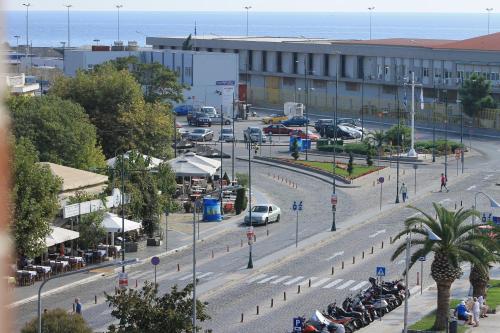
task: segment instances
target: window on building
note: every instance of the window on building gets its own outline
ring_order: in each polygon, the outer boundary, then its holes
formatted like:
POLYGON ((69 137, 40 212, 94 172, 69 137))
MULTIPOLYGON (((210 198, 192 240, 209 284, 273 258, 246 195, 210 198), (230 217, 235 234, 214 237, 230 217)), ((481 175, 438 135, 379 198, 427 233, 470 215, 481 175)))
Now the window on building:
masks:
POLYGON ((308 69, 309 73, 310 74, 312 75, 314 71, 314 55, 311 53, 310 53, 306 56, 308 57, 307 61, 308 65, 308 69))
POLYGON ((282 65, 282 52, 277 52, 276 62, 277 64, 277 72, 281 73, 283 72, 282 65))
POLYGON ((283 77, 283 86, 288 87, 294 87, 296 83, 296 82, 295 78, 285 77, 283 77))
POLYGON ((213 52, 213 49, 211 48, 207 48, 207 52, 213 52))
POLYGON ((253 52, 252 50, 248 50, 248 70, 250 70, 250 72, 253 68, 253 52))
POLYGON ((262 51, 262 70, 263 72, 267 72, 267 51, 262 51))
POLYGON ((424 67, 423 70, 423 77, 424 77, 428 78, 430 74, 430 69, 426 67, 424 67))
POLYGON ((233 53, 238 54, 239 52, 239 50, 238 49, 234 49, 233 52, 233 53))
POLYGON ((382 90, 384 94, 395 94, 396 92, 396 87, 388 85, 383 85, 383 86, 382 90))
POLYGON ((351 82, 346 82, 346 90, 349 91, 359 91, 360 89, 360 84, 351 82))
POLYGON ((294 52, 293 55, 293 74, 298 74, 298 54, 294 52))
POLYGON ((330 61, 329 63, 330 57, 328 54, 325 54, 324 57, 324 76, 329 76, 329 69, 330 61))
POLYGON ((358 78, 360 79, 364 79, 364 57, 362 56, 358 56, 357 60, 358 70, 358 78))
POLYGON ((377 65, 377 75, 380 79, 383 73, 382 66, 382 65, 377 65))
POLYGON ((500 77, 500 74, 497 72, 492 72, 491 75, 491 80, 494 81, 499 81, 500 77))
POLYGON ((189 77, 189 79, 192 75, 192 67, 185 67, 184 70, 184 75, 185 77, 189 77))
POLYGON ((446 70, 444 70, 444 78, 447 79, 451 78, 452 76, 450 71, 446 70))
POLYGON ((222 48, 224 49, 221 49, 221 53, 226 53, 226 49, 222 48))
POLYGON ((465 79, 464 78, 464 72, 462 71, 457 71, 457 78, 461 80, 465 79))
POLYGON ((345 55, 341 55, 340 59, 341 63, 340 65, 341 71, 341 77, 346 77, 346 60, 345 62, 346 57, 345 55))

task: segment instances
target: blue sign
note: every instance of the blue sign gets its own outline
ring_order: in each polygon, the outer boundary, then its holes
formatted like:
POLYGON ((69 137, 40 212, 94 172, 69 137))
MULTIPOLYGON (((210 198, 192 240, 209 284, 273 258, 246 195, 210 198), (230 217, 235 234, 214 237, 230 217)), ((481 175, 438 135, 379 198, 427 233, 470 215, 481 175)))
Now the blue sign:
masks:
POLYGON ((383 177, 379 177, 378 179, 378 183, 383 184, 385 180, 385 178, 383 177))
POLYGON ((295 200, 292 206, 292 208, 295 212, 296 211, 298 207, 297 208, 297 204, 295 200))
POLYGON ((301 200, 298 206, 298 210, 301 211, 302 211, 303 207, 302 201, 301 200))
POLYGON ((231 80, 227 81, 216 81, 216 85, 229 86, 233 86, 235 85, 235 81, 231 80))
POLYGON ((294 332, 302 332, 303 323, 303 319, 300 317, 295 317, 297 318, 293 318, 293 328, 294 332))
POLYGON ((160 262, 160 258, 156 256, 155 256, 151 258, 151 264, 155 266, 159 264, 160 262))
POLYGON ((386 268, 384 267, 377 267, 376 270, 376 275, 380 277, 382 277, 386 275, 386 268))
POLYGON ((500 225, 500 217, 496 216, 493 216, 492 219, 494 224, 499 225, 500 225))

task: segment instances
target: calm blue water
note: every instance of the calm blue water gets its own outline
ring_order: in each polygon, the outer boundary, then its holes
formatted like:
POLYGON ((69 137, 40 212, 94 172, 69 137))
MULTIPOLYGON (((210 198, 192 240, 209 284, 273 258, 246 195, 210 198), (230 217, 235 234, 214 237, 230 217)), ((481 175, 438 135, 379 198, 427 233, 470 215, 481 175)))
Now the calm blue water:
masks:
MULTIPOLYGON (((186 36, 194 31, 194 24, 196 20, 198 35, 246 35, 246 15, 242 12, 134 12, 122 11, 120 17, 120 33, 122 41, 137 40, 142 46, 145 42, 145 36, 186 36)), ((249 35, 268 36, 292 36, 321 37, 343 39, 369 39, 369 17, 367 13, 280 13, 250 12, 249 35)), ((373 38, 405 37, 422 38, 462 39, 487 34, 487 14, 455 14, 373 13, 373 38)), ((88 45, 95 39, 100 39, 100 44, 110 44, 117 39, 117 16, 115 11, 90 12, 86 11, 71 11, 71 46, 88 45)), ((67 41, 67 17, 65 11, 31 11, 29 38, 34 46, 60 46, 60 41, 67 41)), ((7 11, 6 40, 15 46, 15 35, 21 35, 20 43, 24 45, 26 36, 25 11, 7 11)), ((491 31, 500 31, 500 14, 491 14, 491 31)))

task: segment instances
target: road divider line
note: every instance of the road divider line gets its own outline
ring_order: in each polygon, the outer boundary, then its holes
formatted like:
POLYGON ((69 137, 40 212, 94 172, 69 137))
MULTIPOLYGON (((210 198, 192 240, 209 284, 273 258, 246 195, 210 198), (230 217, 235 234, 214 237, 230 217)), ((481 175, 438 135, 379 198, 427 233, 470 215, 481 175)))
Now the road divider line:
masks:
POLYGON ((203 278, 208 276, 214 274, 213 272, 206 272, 208 273, 204 273, 196 277, 199 278, 203 278))
POLYGON ((341 252, 336 252, 335 254, 330 257, 326 259, 328 261, 344 254, 344 251, 339 251, 341 252))
POLYGON ((185 276, 178 279, 181 281, 182 281, 192 278, 193 275, 191 274, 187 274, 189 275, 185 275, 185 276))

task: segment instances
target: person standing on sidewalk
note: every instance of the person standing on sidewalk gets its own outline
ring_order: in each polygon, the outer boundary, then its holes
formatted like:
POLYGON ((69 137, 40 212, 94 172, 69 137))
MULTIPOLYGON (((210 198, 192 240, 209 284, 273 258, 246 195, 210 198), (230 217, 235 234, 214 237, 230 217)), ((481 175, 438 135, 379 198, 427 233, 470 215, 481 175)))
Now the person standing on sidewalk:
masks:
POLYGON ((441 174, 441 183, 440 192, 444 191, 443 190, 443 186, 445 188, 448 193, 449 191, 449 190, 446 185, 447 183, 447 178, 442 172, 441 174))
POLYGON ((479 325, 480 312, 481 310, 480 304, 477 298, 475 296, 473 299, 474 303, 472 308, 473 318, 475 324, 474 327, 478 327, 479 325))
POLYGON ((79 298, 75 298, 75 312, 80 315, 82 314, 82 304, 80 302, 79 298))
POLYGON ((407 198, 407 194, 408 190, 406 184, 403 182, 400 189, 400 192, 402 195, 403 202, 405 202, 407 198))

